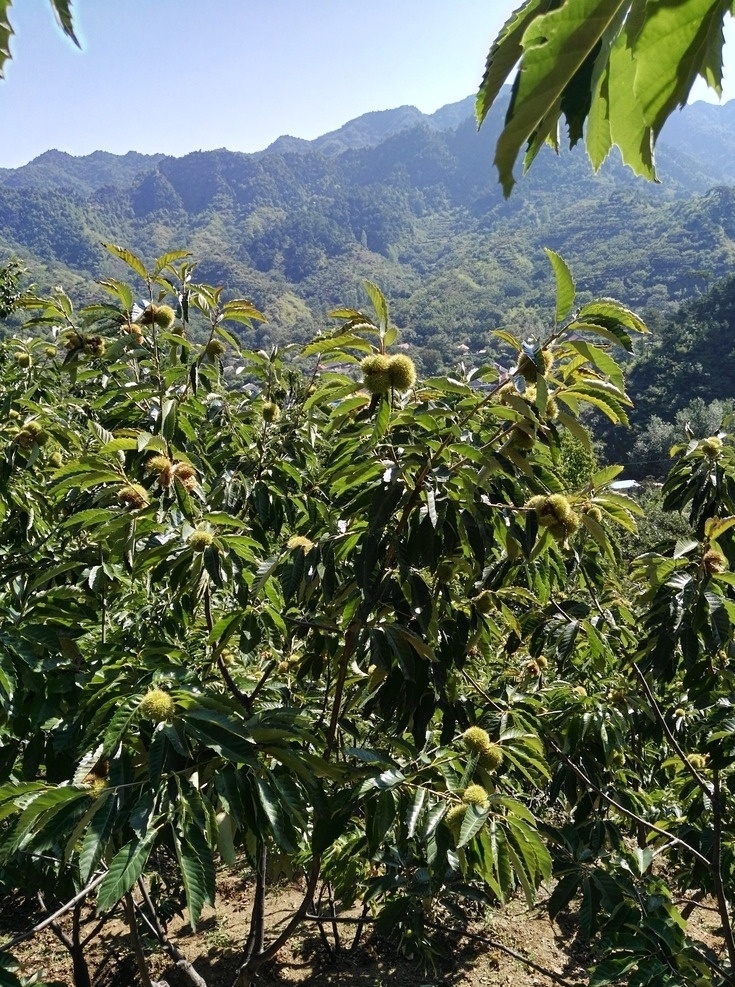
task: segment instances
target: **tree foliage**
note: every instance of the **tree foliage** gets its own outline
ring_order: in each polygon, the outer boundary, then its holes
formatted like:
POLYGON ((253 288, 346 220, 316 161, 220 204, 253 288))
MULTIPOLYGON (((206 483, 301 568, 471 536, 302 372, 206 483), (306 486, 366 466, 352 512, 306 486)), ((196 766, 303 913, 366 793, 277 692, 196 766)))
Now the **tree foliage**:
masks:
MULTIPOLYGON (((278 951, 320 898, 329 910, 357 903, 377 932, 429 965, 436 960, 436 926, 462 931, 477 901, 489 906, 552 881, 551 915, 578 902, 582 934, 598 943, 591 983, 693 983, 704 975, 725 984, 734 953, 728 903, 733 886, 728 733, 729 657, 735 619, 731 579, 735 460, 724 436, 710 436, 685 448, 664 491, 665 506, 691 515, 691 538, 672 547, 658 543, 632 566, 619 564, 616 531, 633 532, 639 507, 610 487, 620 469, 596 466, 580 414, 596 413, 623 424, 630 403, 613 352, 645 328, 635 315, 610 298, 578 304, 570 270, 550 251, 557 289, 547 332, 538 344, 503 335, 516 354, 510 379, 489 365, 466 374, 415 380, 384 295, 374 282, 364 284, 369 306, 333 310, 334 323, 298 353, 243 350, 237 333, 263 317, 249 301, 196 281, 188 255, 176 250, 148 265, 126 247, 107 246, 133 279, 104 278, 107 301, 76 308, 65 292, 26 301, 32 318, 1 350, 2 437, 0 583, 0 886, 79 911, 94 903, 102 923, 120 911, 136 937, 140 918, 174 959, 165 917, 185 907, 193 927, 215 897, 220 863, 236 865, 256 886, 250 932, 236 963, 241 984, 278 951), (263 926, 270 858, 282 859, 302 882, 304 897, 278 935, 263 926), (683 892, 715 896, 723 929, 723 951, 698 944, 674 899, 683 892), (654 854, 667 855, 666 877, 651 868, 654 854)), ((76 919, 68 939, 76 987, 88 987, 87 938, 76 919)))
MULTIPOLYGON (((12 0, 0 0, 0 79, 4 78, 5 64, 11 57, 10 40, 14 33, 10 21, 10 10, 12 6, 12 0)), ((68 37, 79 47, 79 43, 74 31, 72 13, 72 0, 49 0, 55 17, 64 34, 68 37)))
POLYGON ((545 142, 558 148, 560 119, 566 122, 570 147, 583 138, 592 164, 598 170, 614 145, 620 148, 624 162, 642 176, 655 179, 654 147, 664 124, 677 105, 683 106, 698 75, 721 95, 724 17, 734 12, 731 0, 597 0, 527 0, 507 21, 490 50, 477 101, 477 118, 481 124, 503 85, 519 63, 504 127, 496 145, 495 162, 506 197, 514 186, 513 167, 525 144, 524 171, 528 168, 545 142))

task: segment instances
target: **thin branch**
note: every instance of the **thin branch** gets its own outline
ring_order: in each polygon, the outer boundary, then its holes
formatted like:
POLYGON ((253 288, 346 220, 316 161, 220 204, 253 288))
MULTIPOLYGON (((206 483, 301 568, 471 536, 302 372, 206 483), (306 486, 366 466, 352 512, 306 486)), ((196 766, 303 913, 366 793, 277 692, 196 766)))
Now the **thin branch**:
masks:
POLYGON ((309 905, 313 904, 314 894, 318 883, 321 863, 321 856, 316 856, 313 860, 304 895, 301 904, 291 917, 282 932, 269 946, 238 969, 232 987, 242 987, 242 985, 250 983, 255 972, 260 966, 272 959, 288 940, 296 928, 305 918, 308 912, 309 905))
POLYGON ((252 707, 255 701, 265 685, 271 673, 278 663, 274 660, 270 660, 267 664, 260 679, 247 699, 252 707))
POLYGON ((709 797, 712 793, 712 787, 697 771, 681 747, 661 711, 657 701, 643 673, 637 664, 633 662, 632 667, 640 681, 655 717, 665 734, 669 742, 701 790, 709 797))
POLYGON ((97 875, 73 898, 51 915, 29 930, 16 936, 0 946, 0 952, 5 952, 22 942, 32 937, 54 923, 62 916, 72 909, 97 887, 105 877, 106 871, 97 875))
POLYGON ((176 965, 190 980, 197 987, 208 987, 207 983, 198 973, 190 962, 173 942, 169 940, 161 924, 150 896, 143 880, 139 878, 138 885, 147 908, 150 913, 150 918, 139 908, 139 912, 149 926, 160 943, 176 965))
MULTIPOLYGON (((61 927, 55 921, 50 924, 51 931, 55 934, 69 952, 72 953, 74 949, 73 941, 66 935, 61 927)), ((42 894, 40 891, 37 895, 38 901, 45 912, 49 911, 48 907, 45 902, 42 894)))
POLYGON ((709 869, 711 869, 711 861, 685 841, 664 829, 638 815, 615 800, 596 785, 592 781, 581 768, 572 761, 550 737, 549 742, 556 752, 565 762, 585 783, 589 788, 602 798, 611 806, 628 818, 642 825, 647 829, 663 836, 684 848, 709 869))
MULTIPOLYGON (((229 690, 243 709, 248 715, 252 715, 252 704, 251 699, 242 692, 234 681, 230 674, 221 652, 216 659, 217 666, 229 690)), ((209 586, 206 586, 203 597, 205 620, 207 630, 211 633, 214 626, 211 607, 211 595, 209 586)))
POLYGON ((719 770, 715 768, 714 775, 714 790, 712 799, 713 817, 713 831, 711 868, 714 879, 715 888, 722 930, 726 945, 731 969, 735 966, 735 937, 733 933, 728 901, 722 875, 722 821, 723 809, 719 770))
POLYGON ((132 894, 129 890, 124 897, 126 915, 132 941, 133 949, 139 974, 144 987, 153 987, 153 985, 147 965, 136 917, 136 910, 132 894))
POLYGON ((357 646, 360 625, 356 622, 352 622, 347 629, 342 656, 340 662, 337 681, 335 687, 335 692, 325 748, 324 759, 328 760, 335 743, 345 683, 350 660, 354 653, 357 646))
POLYGON ((230 674, 223 657, 221 653, 217 655, 217 666, 228 688, 248 716, 252 714, 252 698, 241 691, 230 674))

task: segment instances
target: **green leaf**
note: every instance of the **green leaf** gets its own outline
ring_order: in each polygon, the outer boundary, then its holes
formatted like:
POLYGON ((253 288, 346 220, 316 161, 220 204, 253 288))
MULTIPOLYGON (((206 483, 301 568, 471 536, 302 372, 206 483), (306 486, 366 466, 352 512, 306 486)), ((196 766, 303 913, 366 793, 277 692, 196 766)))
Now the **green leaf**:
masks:
POLYGON ((286 815, 283 813, 278 795, 271 787, 267 780, 260 778, 256 778, 256 784, 260 802, 270 823, 274 838, 279 847, 287 853, 295 853, 297 849, 293 831, 286 815))
POLYGON ((636 173, 650 180, 656 179, 653 151, 654 140, 651 129, 646 122, 636 88, 637 61, 633 51, 636 38, 646 17, 644 4, 635 3, 622 21, 625 11, 621 11, 620 25, 610 47, 608 65, 601 75, 598 86, 594 93, 588 131, 587 144, 593 166, 598 169, 613 143, 619 146, 623 160, 636 173), (603 146, 600 139, 606 126, 607 145, 603 146))
MULTIPOLYGON (((627 956, 606 959, 595 967, 589 982, 589 987, 605 987, 610 984, 620 984, 629 972, 637 966, 641 959, 641 955, 627 956)), ((652 982, 647 980, 648 984, 652 982)))
POLYGON ((560 912, 563 911, 576 894, 579 885, 580 877, 576 871, 565 875, 559 880, 554 889, 549 899, 548 906, 549 915, 553 921, 560 912))
POLYGON ((71 0, 50 0, 57 22, 64 32, 74 43, 77 47, 81 47, 73 29, 73 22, 71 10, 71 0))
POLYGON ((156 259, 153 270, 153 277, 156 278, 167 267, 169 267, 178 260, 191 256, 190 252, 186 250, 172 250, 161 255, 156 259))
POLYGON ((406 825, 409 839, 414 836, 419 818, 426 800, 426 789, 422 788, 418 788, 409 806, 406 818, 406 825))
POLYGON ((83 838, 79 853, 79 865, 80 877, 83 882, 88 881, 102 858, 107 848, 107 843, 115 827, 118 817, 117 799, 112 791, 105 791, 98 799, 99 806, 95 806, 96 810, 89 826, 83 838))
POLYGON ((263 561, 258 566, 256 572, 256 579, 252 588, 252 592, 254 596, 258 594, 277 567, 282 557, 280 552, 263 561))
POLYGON ((81 785, 97 763, 102 755, 103 751, 103 745, 98 745, 95 749, 86 753, 79 762, 72 779, 72 784, 77 785, 81 785))
POLYGON ((110 863, 109 869, 98 889, 97 910, 101 913, 109 911, 134 885, 141 876, 158 833, 157 829, 149 830, 142 840, 132 840, 117 853, 110 863))
POLYGON ((489 810, 482 810, 474 805, 469 805, 466 811, 461 825, 460 834, 457 846, 461 847, 468 843, 484 826, 489 814, 489 810))
POLYGON ((255 765, 257 749, 251 735, 237 719, 224 716, 206 708, 196 709, 187 710, 185 718, 187 732, 193 735, 225 758, 237 764, 255 765))
POLYGON ((363 318, 362 314, 358 310, 347 308, 339 308, 331 310, 328 314, 328 317, 331 318, 343 320, 355 320, 363 318))
MULTIPOLYGON (((539 130, 546 133, 554 132, 561 110, 561 99, 570 84, 623 8, 627 8, 631 0, 567 0, 562 5, 549 10, 549 4, 532 3, 534 17, 523 19, 526 26, 520 41, 523 51, 521 69, 517 74, 505 124, 496 146, 495 162, 505 196, 509 195, 515 182, 513 168, 523 145, 530 144, 539 130)), ((516 52, 518 41, 516 30, 508 42, 516 52)), ((526 161, 524 169, 528 167, 539 146, 537 142, 526 161)), ((509 52, 504 59, 504 65, 513 55, 509 52)), ((522 10, 527 15, 528 6, 522 10)))
POLYGON ((545 252, 553 268, 556 280, 556 323, 563 322, 569 314, 573 306, 576 294, 575 284, 570 271, 565 261, 558 254, 546 247, 545 252))
POLYGON ((613 358, 603 350, 584 340, 567 340, 566 346, 575 350, 583 356, 620 391, 624 391, 624 380, 622 372, 619 366, 613 358))
POLYGON ((315 355, 331 354, 333 358, 337 356, 347 349, 353 349, 370 354, 374 349, 371 343, 361 337, 346 332, 342 336, 318 338, 313 342, 305 346, 300 353, 305 357, 315 355))
POLYGON ((116 257, 123 261, 136 273, 144 280, 148 281, 149 275, 141 259, 127 249, 116 245, 102 242, 102 246, 116 257))
MULTIPOLYGON (((598 299, 583 306, 579 311, 575 321, 568 326, 576 332, 582 330, 593 331, 600 327, 606 327, 610 329, 626 330, 647 335, 649 331, 642 319, 615 299, 609 298, 598 299), (592 326, 580 326, 579 323, 592 323, 592 326)), ((618 335, 617 340, 621 340, 618 335)))
POLYGON ((368 780, 361 786, 360 793, 365 794, 372 789, 390 790, 403 784, 406 780, 405 775, 397 768, 392 768, 383 772, 379 775, 368 780))
POLYGON ((611 483, 623 470, 622 466, 612 465, 614 466, 608 466, 596 472, 590 479, 590 485, 593 490, 597 491, 611 483))
POLYGON ((735 516, 731 516, 719 518, 710 518, 705 521, 704 528, 704 536, 711 541, 715 541, 717 539, 728 530, 735 526, 735 516))
POLYGON ((488 55, 484 74, 476 100, 476 116, 478 124, 481 125, 505 82, 523 55, 522 39, 527 29, 539 13, 543 13, 549 6, 548 0, 530 0, 519 7, 506 22, 494 42, 488 55))
POLYGON ((391 403, 388 395, 381 395, 373 432, 373 438, 375 442, 383 437, 389 426, 391 413, 391 403))
POLYGON ((651 130, 655 141, 668 117, 677 105, 685 106, 692 84, 700 73, 719 90, 721 86, 723 32, 722 23, 726 5, 720 0, 679 0, 675 3, 668 1, 655 4, 655 12, 646 17, 637 36, 631 55, 635 65, 635 91, 641 105, 644 118, 651 130))
POLYGON ((30 833, 35 838, 42 834, 46 826, 54 820, 55 816, 72 803, 89 798, 88 790, 70 786, 60 786, 52 788, 46 788, 31 798, 27 804, 21 802, 23 809, 13 832, 12 846, 16 849, 21 845, 30 833))
POLYGON ((136 716, 140 703, 140 695, 130 697, 117 708, 105 732, 103 740, 104 754, 110 754, 115 750, 131 722, 136 716))
POLYGON ((252 303, 245 299, 234 299, 226 303, 222 308, 222 319, 229 320, 251 326, 253 321, 258 321, 263 323, 268 322, 266 318, 252 303))
POLYGON ((384 295, 378 286, 369 280, 363 281, 363 286, 372 303, 376 313, 382 334, 387 330, 389 323, 389 318, 388 305, 384 295))
POLYGON ((212 902, 215 871, 212 851, 198 827, 193 822, 186 826, 186 836, 182 837, 174 833, 174 843, 185 892, 190 923, 194 932, 204 905, 212 902))

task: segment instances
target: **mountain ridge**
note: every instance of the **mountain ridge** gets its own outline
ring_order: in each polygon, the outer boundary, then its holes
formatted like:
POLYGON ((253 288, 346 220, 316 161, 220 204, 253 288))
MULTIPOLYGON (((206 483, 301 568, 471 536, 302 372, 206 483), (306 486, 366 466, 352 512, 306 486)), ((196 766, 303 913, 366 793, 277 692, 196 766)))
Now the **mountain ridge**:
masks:
MULTIPOLYGON (((346 152, 374 147, 404 131, 422 126, 437 132, 454 131, 470 118, 474 121, 474 96, 468 96, 427 114, 408 104, 396 108, 368 112, 350 120, 338 128, 312 139, 282 135, 265 148, 255 152, 240 152, 222 148, 209 151, 193 151, 177 156, 162 153, 146 154, 131 150, 121 155, 101 150, 78 156, 56 149, 49 149, 18 168, 0 168, 0 187, 36 187, 40 185, 90 192, 107 185, 124 185, 157 168, 162 160, 181 160, 196 155, 217 155, 223 153, 249 159, 278 155, 318 153, 331 159, 346 152)), ((735 99, 719 105, 698 101, 683 108, 667 122, 657 148, 661 172, 677 172, 668 148, 677 146, 676 158, 686 154, 694 169, 702 172, 701 188, 724 182, 735 182, 735 99), (713 134, 717 136, 717 145, 713 148, 710 141, 713 134)), ((507 92, 494 108, 479 134, 497 133, 508 97, 507 92)))
POLYGON ((100 243, 122 243, 145 259, 186 246, 200 262, 196 276, 229 292, 248 293, 270 319, 247 343, 258 346, 304 339, 324 326, 324 314, 340 303, 360 307, 359 283, 363 278, 378 281, 392 300, 394 317, 429 369, 451 364, 458 343, 479 351, 493 345, 489 330, 508 324, 541 331, 549 302, 548 267, 542 249, 549 246, 567 259, 582 294, 613 294, 633 308, 669 309, 735 267, 735 191, 728 180, 730 129, 708 110, 718 146, 705 142, 708 123, 695 104, 682 121, 698 138, 660 147, 659 164, 666 181, 658 186, 635 178, 614 153, 595 177, 584 153, 543 149, 534 167, 505 201, 492 167, 493 146, 502 123, 503 106, 497 106, 478 134, 469 98, 429 114, 383 111, 345 124, 346 141, 363 143, 329 155, 315 146, 295 151, 248 154, 226 150, 195 151, 181 157, 100 152, 78 159, 57 150, 46 152, 16 174, 0 173, 0 254, 20 255, 33 269, 39 288, 60 283, 81 286, 86 297, 100 297, 94 281, 119 271, 100 243))

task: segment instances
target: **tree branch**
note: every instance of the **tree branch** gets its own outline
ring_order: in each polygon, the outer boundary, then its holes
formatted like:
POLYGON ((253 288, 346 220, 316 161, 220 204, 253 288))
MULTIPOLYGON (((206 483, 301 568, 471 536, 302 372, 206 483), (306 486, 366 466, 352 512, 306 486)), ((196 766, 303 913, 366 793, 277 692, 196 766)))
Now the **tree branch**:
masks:
POLYGON ((8 951, 20 943, 32 937, 54 923, 62 916, 72 909, 98 886, 105 877, 106 871, 97 875, 73 898, 51 915, 29 930, 16 936, 0 946, 0 952, 8 951))

